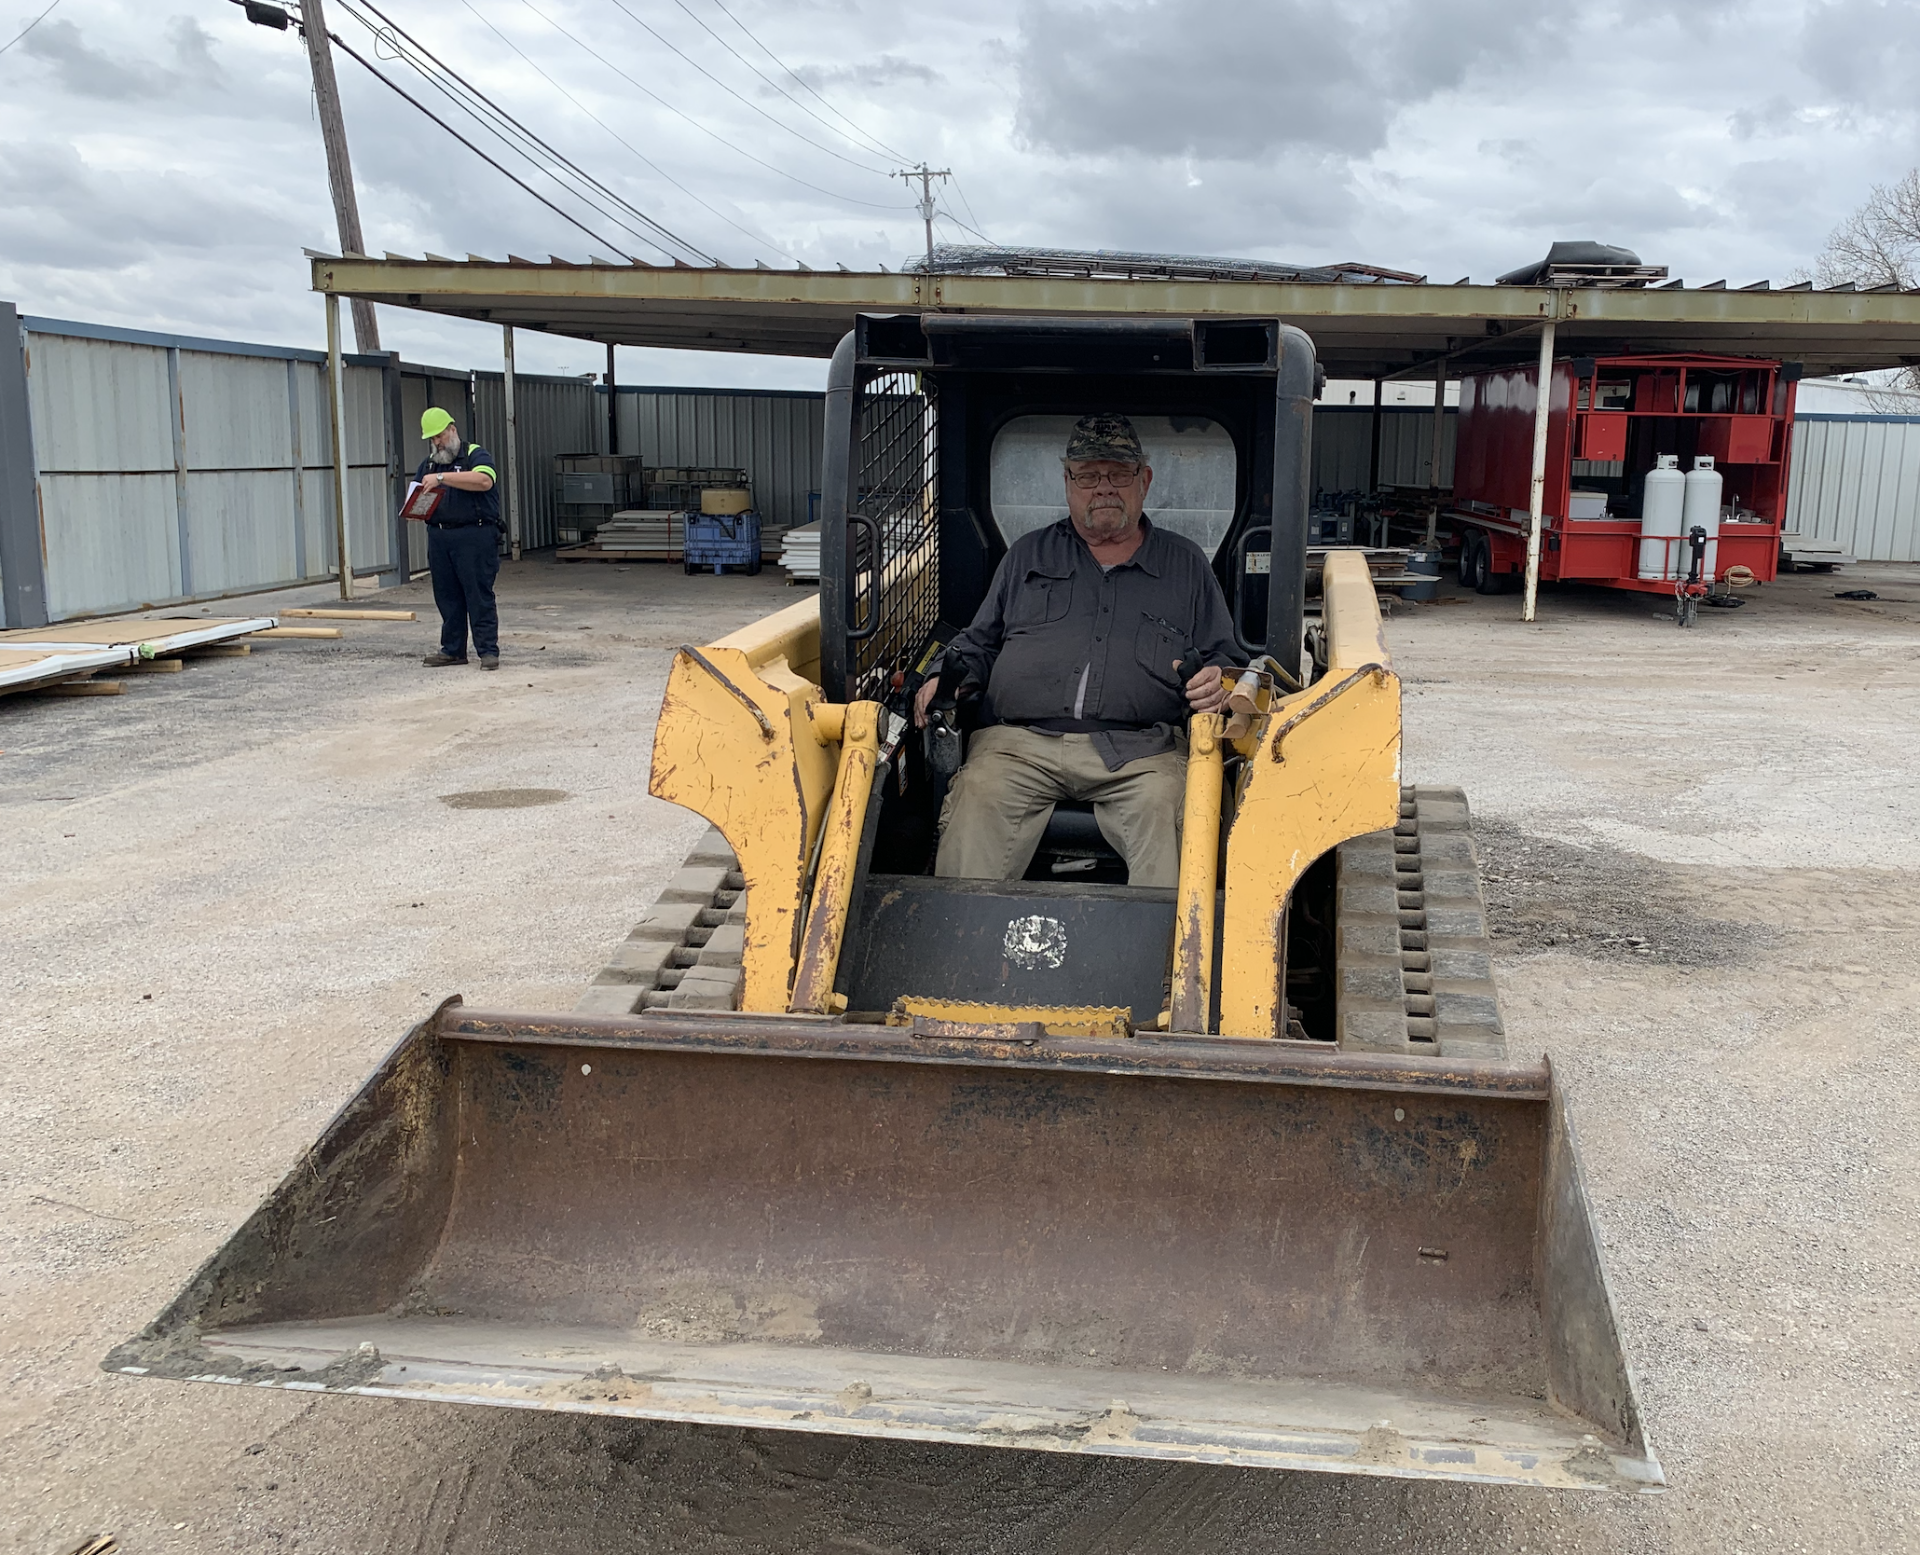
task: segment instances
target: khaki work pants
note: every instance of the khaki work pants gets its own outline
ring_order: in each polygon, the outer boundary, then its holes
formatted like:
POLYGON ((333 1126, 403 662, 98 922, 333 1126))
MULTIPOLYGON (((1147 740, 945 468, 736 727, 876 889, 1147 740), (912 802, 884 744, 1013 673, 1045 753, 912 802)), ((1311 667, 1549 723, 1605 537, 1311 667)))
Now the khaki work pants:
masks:
POLYGON ((1116 772, 1109 771, 1085 734, 1052 735, 1000 724, 973 734, 966 763, 952 781, 940 818, 941 834, 935 872, 937 876, 1002 880, 1020 878, 1028 868, 1058 800, 1091 803, 1102 834, 1128 864, 1130 885, 1171 888, 1177 885, 1185 790, 1186 747, 1129 762, 1116 772))

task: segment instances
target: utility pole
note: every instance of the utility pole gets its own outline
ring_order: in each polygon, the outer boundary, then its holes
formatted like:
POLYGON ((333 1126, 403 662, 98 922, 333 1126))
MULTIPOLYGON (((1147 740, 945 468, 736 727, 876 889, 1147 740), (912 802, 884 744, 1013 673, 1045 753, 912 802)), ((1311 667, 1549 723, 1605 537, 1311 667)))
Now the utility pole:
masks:
POLYGON ((945 180, 951 177, 950 170, 931 170, 924 162, 915 169, 895 171, 894 175, 909 181, 917 178, 922 183, 922 195, 917 205, 925 226, 925 248, 927 264, 931 267, 933 252, 932 220, 935 213, 935 203, 931 193, 931 181, 936 178, 945 180))
MULTIPOLYGON (((305 0, 294 7, 299 16, 291 17, 287 7, 269 0, 232 0, 243 7, 248 22, 283 32, 296 19, 306 43, 342 252, 349 255, 365 253, 339 97, 322 0, 305 0)), ((365 355, 381 351, 373 303, 356 297, 351 304, 357 349, 365 355)))
MULTIPOLYGON (((322 0, 303 0, 301 7, 302 30, 305 37, 342 251, 346 254, 366 254, 358 210, 343 119, 322 0)), ((381 349, 373 302, 355 297, 351 304, 355 339, 359 353, 378 353, 381 349)))

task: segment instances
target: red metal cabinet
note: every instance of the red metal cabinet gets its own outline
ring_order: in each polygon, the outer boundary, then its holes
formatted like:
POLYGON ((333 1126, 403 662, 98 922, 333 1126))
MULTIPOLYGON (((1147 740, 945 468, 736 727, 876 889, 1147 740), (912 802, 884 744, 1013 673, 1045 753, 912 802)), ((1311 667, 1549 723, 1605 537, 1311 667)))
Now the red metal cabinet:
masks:
POLYGON ((1580 432, 1577 457, 1587 461, 1606 462, 1620 461, 1626 458, 1629 418, 1625 412, 1589 412, 1579 416, 1580 432))
POLYGON ((1697 452, 1714 457, 1717 465, 1768 463, 1772 458, 1774 417, 1767 415, 1736 415, 1703 418, 1697 452))

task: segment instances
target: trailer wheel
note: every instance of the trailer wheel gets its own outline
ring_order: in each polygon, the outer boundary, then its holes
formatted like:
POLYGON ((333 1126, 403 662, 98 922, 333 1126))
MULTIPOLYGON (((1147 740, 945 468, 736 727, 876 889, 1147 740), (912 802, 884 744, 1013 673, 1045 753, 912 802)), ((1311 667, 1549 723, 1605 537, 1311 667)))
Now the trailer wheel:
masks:
POLYGON ((1496 573, 1493 569, 1490 540, 1482 533, 1476 549, 1474 588, 1477 593, 1483 595, 1496 595, 1507 592, 1508 580, 1506 575, 1496 573))
POLYGON ((1457 564, 1458 583, 1464 588, 1477 588, 1480 569, 1484 567, 1483 545, 1484 539, 1479 529, 1465 529, 1461 542, 1457 564))

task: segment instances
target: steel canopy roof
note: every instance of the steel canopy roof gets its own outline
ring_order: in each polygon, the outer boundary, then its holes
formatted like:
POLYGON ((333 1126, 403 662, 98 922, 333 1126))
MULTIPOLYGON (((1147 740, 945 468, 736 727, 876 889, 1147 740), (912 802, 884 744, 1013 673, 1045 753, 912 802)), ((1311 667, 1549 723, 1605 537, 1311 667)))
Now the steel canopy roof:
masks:
POLYGON ((1555 318, 1560 356, 1685 352, 1764 357, 1800 362, 1811 376, 1920 365, 1920 292, 1703 287, 1617 288, 1185 280, 719 269, 591 263, 388 257, 312 257, 313 290, 393 306, 619 345, 826 357, 859 313, 949 312, 1008 315, 1277 317, 1310 333, 1330 376, 1368 378, 1429 370, 1437 356, 1452 356, 1451 371, 1536 359, 1538 323, 1555 318))

